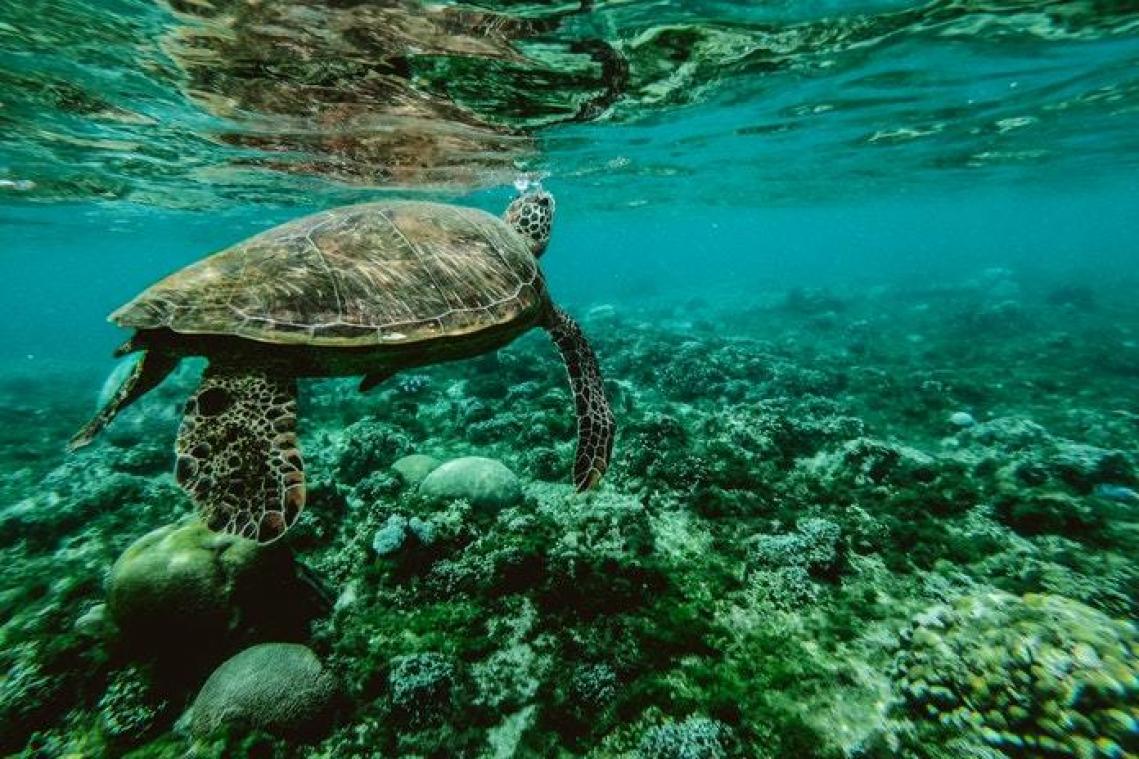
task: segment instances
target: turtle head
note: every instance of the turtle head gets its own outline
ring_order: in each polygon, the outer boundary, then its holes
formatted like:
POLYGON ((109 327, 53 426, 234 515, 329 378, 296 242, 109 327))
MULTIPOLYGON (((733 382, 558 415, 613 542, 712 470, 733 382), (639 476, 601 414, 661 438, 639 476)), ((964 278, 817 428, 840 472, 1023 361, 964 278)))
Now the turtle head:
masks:
POLYGON ((521 180, 515 184, 520 193, 509 205, 504 215, 504 221, 529 242, 532 253, 537 257, 545 251, 550 238, 552 221, 555 209, 554 197, 535 182, 521 180))

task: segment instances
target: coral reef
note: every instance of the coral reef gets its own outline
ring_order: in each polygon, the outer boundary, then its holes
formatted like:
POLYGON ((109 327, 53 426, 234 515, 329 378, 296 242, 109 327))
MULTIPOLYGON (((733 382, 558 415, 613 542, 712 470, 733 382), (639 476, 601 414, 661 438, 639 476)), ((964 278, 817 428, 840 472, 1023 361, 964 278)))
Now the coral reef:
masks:
POLYGON ((38 385, 0 386, 0 409, 19 419, 29 403, 62 408, 8 450, 0 513, 0 666, 0 751, 27 755, 360 757, 382 756, 789 757, 1125 756, 1135 753, 1135 672, 1139 537, 1133 374, 1113 352, 1139 325, 1133 306, 1100 295, 1093 310, 1038 294, 1000 272, 937 288, 763 294, 742 304, 647 303, 579 309, 604 365, 620 428, 613 464, 600 490, 576 494, 568 479, 575 430, 562 367, 542 336, 527 337, 492 356, 427 368, 359 395, 352 381, 319 380, 302 384, 309 505, 286 539, 266 550, 204 531, 169 476, 170 399, 188 392, 193 373, 183 373, 125 417, 121 433, 68 460, 57 450, 89 405, 36 394, 38 385), (326 688, 279 720, 259 706, 240 720, 216 704, 271 690, 286 712, 311 692, 305 684, 337 682, 337 710, 324 711, 326 688), (989 340, 972 340, 977 324, 1003 320, 989 340))
POLYGON ((642 738, 638 747, 638 755, 644 759, 724 759, 727 755, 722 740, 727 731, 724 725, 704 717, 691 716, 683 721, 658 726, 646 731, 642 738))
MULTIPOLYGON (((990 592, 964 596, 922 612, 901 636, 903 648, 893 665, 900 699, 897 709, 913 716, 919 727, 906 739, 926 746, 955 745, 954 752, 961 752, 967 740, 1012 756, 1132 756, 1139 750, 1139 632, 1132 624, 1121 622, 1065 597, 1036 594, 1018 597, 1006 593, 990 592)), ((981 755, 982 748, 967 753, 981 755)))

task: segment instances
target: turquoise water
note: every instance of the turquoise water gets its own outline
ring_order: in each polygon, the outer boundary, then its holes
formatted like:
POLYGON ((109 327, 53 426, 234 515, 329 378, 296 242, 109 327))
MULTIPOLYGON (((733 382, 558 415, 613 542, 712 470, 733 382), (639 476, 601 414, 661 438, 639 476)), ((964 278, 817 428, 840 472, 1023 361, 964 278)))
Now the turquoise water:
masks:
MULTIPOLYGON (((29 756, 883 756, 1139 756, 1139 569, 1137 549, 1139 317, 1135 302, 1139 199, 1139 6, 1126 2, 476 2, 0 1, 0 270, 8 316, 0 326, 0 493, 0 660, 0 752, 29 756), (597 355, 618 429, 610 470, 592 496, 572 492, 573 403, 559 358, 537 330, 491 356, 407 371, 363 396, 351 380, 302 381, 298 424, 310 501, 296 528, 260 558, 252 544, 221 544, 192 519, 194 504, 175 484, 173 442, 200 365, 187 366, 119 418, 91 448, 67 455, 66 440, 92 414, 125 332, 105 316, 166 274, 287 220, 345 204, 388 199, 434 200, 503 213, 519 175, 539 175, 558 201, 552 241, 541 262, 553 298, 578 318, 597 355), (226 660, 258 643, 305 644, 336 694, 330 707, 316 694, 287 719, 208 721, 202 687, 226 660), (505 507, 430 497, 391 465, 408 454, 496 459, 513 473, 505 507), (180 523, 179 531, 142 560, 125 550, 146 533, 180 523), (158 591, 129 585, 143 577, 198 563, 158 591)), ((233 688, 270 675, 314 679, 280 652, 233 688)))

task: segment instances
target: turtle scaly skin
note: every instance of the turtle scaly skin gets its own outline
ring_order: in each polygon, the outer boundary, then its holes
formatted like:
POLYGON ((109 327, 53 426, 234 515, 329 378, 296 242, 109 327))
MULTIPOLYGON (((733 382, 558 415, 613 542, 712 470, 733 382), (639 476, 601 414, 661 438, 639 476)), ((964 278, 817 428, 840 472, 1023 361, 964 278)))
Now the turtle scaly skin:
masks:
POLYGON ((580 490, 590 488, 598 483, 605 472, 612 451, 613 439, 613 420, 596 357, 577 323, 555 305, 549 314, 546 326, 565 363, 573 391, 578 429, 578 447, 573 476, 580 490))
POLYGON ((253 367, 231 366, 215 361, 206 369, 199 387, 187 403, 186 411, 176 443, 176 479, 200 506, 205 523, 221 531, 247 536, 260 533, 280 534, 297 519, 305 501, 303 465, 296 433, 296 377, 253 367), (209 455, 214 450, 226 450, 226 456, 209 455), (262 509, 250 509, 247 504, 263 504, 262 509))
POLYGON ((388 202, 341 207, 285 223, 189 266, 156 283, 110 316, 114 323, 137 331, 117 353, 146 352, 112 400, 71 440, 72 449, 88 444, 121 410, 162 381, 185 355, 203 355, 211 360, 198 389, 188 402, 176 445, 178 483, 194 498, 209 527, 270 543, 293 525, 305 502, 303 463, 296 434, 296 378, 363 375, 363 390, 406 368, 475 356, 501 347, 536 325, 548 329, 566 364, 579 424, 573 480, 579 489, 592 488, 606 471, 612 449, 614 424, 595 355, 575 322, 551 302, 537 260, 548 244, 554 207, 553 197, 539 188, 519 195, 501 220, 478 210, 436 203, 388 202))

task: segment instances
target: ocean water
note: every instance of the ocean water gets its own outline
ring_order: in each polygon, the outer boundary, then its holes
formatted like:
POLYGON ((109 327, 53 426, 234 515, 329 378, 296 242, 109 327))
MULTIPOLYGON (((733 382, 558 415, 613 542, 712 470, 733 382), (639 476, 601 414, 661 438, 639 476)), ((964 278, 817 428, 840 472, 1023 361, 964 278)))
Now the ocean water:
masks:
MULTIPOLYGON (((1139 757, 1139 305, 1139 4, 1089 1, 499 2, 156 0, 0 2, 0 406, 0 754, 17 756, 586 757, 1139 757), (574 398, 559 356, 540 328, 472 359, 408 368, 363 394, 355 377, 300 380, 296 429, 306 471, 307 507, 284 537, 266 546, 209 529, 175 476, 175 437, 203 365, 193 357, 76 453, 66 444, 131 369, 111 354, 131 334, 106 316, 165 275, 283 222, 347 204, 408 198, 504 212, 520 177, 538 179, 557 200, 551 243, 540 261, 552 298, 578 320, 598 359, 617 434, 600 486, 576 493, 574 398)), ((235 452, 238 472, 258 471, 255 447, 235 452)))

